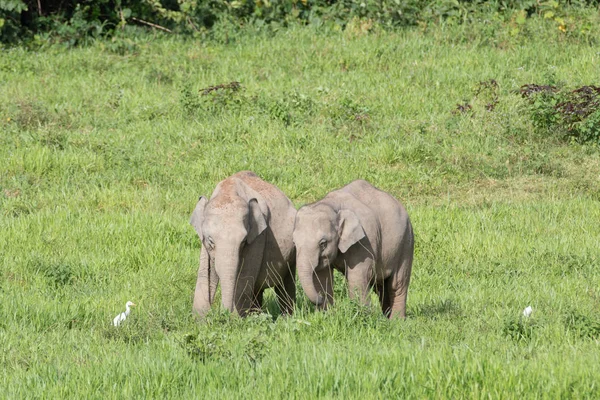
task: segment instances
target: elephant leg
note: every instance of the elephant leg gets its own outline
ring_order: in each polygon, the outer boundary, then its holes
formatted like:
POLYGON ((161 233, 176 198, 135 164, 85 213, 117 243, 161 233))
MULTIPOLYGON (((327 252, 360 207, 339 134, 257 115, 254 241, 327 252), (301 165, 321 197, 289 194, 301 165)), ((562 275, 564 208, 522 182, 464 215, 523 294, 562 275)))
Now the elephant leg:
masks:
POLYGON ((388 278, 390 291, 390 309, 389 318, 406 318, 406 305, 408 290, 408 288, 410 281, 413 257, 412 252, 410 252, 410 256, 406 257, 401 263, 400 267, 395 274, 388 278))
POLYGON ((275 286, 275 291, 280 310, 282 315, 292 315, 295 305, 296 294, 295 275, 295 265, 291 266, 289 271, 282 280, 282 283, 275 286))
POLYGON ((373 274, 373 262, 371 259, 367 259, 358 263, 352 268, 346 268, 346 276, 348 281, 349 291, 349 295, 351 299, 355 299, 366 305, 370 305, 370 298, 369 293, 370 285, 373 274))
POLYGON ((252 311, 255 311, 260 312, 262 309, 264 293, 264 290, 259 290, 258 292, 254 294, 251 307, 252 311))
POLYGON ((255 305, 257 305, 259 300, 262 306, 262 292, 257 296, 254 289, 254 278, 252 277, 245 278, 239 277, 237 281, 235 308, 239 315, 243 317, 253 310, 255 305))
POLYGON ((194 295, 193 306, 194 312, 203 317, 210 309, 212 302, 214 299, 214 293, 218 280, 214 271, 214 267, 211 266, 211 262, 207 252, 203 246, 200 253, 200 262, 194 295), (214 288, 214 292, 210 289, 214 288))
POLYGON ((391 299, 389 285, 386 280, 376 284, 375 289, 378 295, 381 307, 383 313, 387 318, 390 314, 391 310, 391 299))

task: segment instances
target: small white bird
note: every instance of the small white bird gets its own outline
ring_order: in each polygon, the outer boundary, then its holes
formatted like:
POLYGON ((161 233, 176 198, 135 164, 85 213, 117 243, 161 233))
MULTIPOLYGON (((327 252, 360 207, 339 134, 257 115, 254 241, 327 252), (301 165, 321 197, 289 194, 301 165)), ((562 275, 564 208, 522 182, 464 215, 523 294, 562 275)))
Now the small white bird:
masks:
POLYGON ((137 305, 130 301, 129 300, 126 304, 126 311, 119 314, 115 317, 113 321, 113 325, 116 327, 120 326, 121 323, 126 320, 127 316, 129 315, 131 310, 130 309, 131 306, 135 306, 137 305))
POLYGON ((533 310, 531 306, 527 306, 523 311, 523 315, 528 318, 529 317, 531 316, 533 310))

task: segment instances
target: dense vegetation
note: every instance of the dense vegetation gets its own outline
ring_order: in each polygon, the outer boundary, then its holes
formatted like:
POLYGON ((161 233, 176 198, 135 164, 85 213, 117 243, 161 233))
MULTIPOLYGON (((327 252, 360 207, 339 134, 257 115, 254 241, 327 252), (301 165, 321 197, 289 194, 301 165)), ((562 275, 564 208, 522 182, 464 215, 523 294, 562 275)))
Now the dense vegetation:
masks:
POLYGON ((151 37, 128 28, 111 38, 89 41, 88 46, 71 48, 47 43, 3 50, 0 60, 0 368, 0 393, 7 398, 217 398, 317 398, 600 398, 600 363, 600 161, 594 91, 600 71, 598 13, 587 11, 574 21, 527 16, 517 10, 505 19, 490 18, 463 24, 423 24, 415 28, 389 31, 367 18, 353 20, 344 27, 294 24, 278 30, 217 24, 203 41, 158 32, 151 37), (281 318, 272 292, 267 295, 265 313, 242 320, 215 310, 200 324, 190 315, 200 242, 187 221, 199 194, 208 194, 224 176, 248 168, 282 188, 298 207, 356 178, 365 178, 403 200, 412 218, 416 236, 416 253, 406 321, 387 321, 375 305, 366 308, 348 301, 342 280, 337 276, 336 306, 327 313, 315 313, 299 289, 298 310, 292 318, 281 318), (110 323, 128 299, 138 305, 120 329, 110 323), (521 311, 531 304, 533 316, 524 319, 521 311))
POLYGON ((88 42, 92 38, 113 35, 131 25, 151 27, 165 31, 183 33, 203 37, 212 35, 212 29, 216 24, 233 26, 250 25, 276 30, 291 23, 344 27, 356 19, 361 19, 388 28, 423 25, 434 23, 462 24, 466 22, 483 21, 494 24, 513 21, 517 31, 527 17, 538 16, 554 21, 563 32, 585 32, 592 27, 581 19, 581 15, 598 7, 598 0, 492 0, 274 0, 107 0, 78 2, 66 0, 0 0, 0 38, 3 43, 27 43, 35 45, 50 39, 72 45, 88 42))

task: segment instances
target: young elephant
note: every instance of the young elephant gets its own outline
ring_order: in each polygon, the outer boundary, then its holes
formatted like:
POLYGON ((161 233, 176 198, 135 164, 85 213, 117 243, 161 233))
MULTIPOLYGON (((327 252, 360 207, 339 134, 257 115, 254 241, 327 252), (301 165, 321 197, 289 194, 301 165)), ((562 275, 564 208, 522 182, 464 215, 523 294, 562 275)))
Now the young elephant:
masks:
POLYGON ((406 300, 412 265, 414 248, 413 230, 406 210, 396 199, 363 180, 357 180, 338 190, 330 192, 326 197, 319 201, 300 208, 296 216, 293 238, 296 247, 298 272, 303 289, 311 301, 323 310, 333 303, 333 268, 343 272, 348 280, 349 292, 352 297, 358 296, 363 303, 369 304, 369 287, 374 286, 379 297, 383 313, 387 316, 405 318, 406 300))
POLYGON ((201 196, 189 221, 198 234, 203 244, 200 255, 200 263, 194 297, 193 308, 196 313, 203 315, 209 310, 214 299, 217 285, 220 279, 223 307, 244 317, 251 309, 260 309, 262 305, 263 290, 270 287, 274 288, 281 311, 285 314, 292 313, 295 301, 295 253, 292 239, 293 225, 296 212, 295 208, 288 198, 276 187, 264 181, 252 172, 244 171, 235 174, 219 183, 209 200, 201 196))

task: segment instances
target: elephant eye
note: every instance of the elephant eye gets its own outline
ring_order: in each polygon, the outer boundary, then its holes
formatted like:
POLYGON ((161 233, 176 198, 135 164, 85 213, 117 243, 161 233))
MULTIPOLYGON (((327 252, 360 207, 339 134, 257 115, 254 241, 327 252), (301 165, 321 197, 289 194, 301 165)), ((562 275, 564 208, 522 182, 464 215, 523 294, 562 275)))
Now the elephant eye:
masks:
POLYGON ((210 237, 209 237, 204 240, 206 241, 204 241, 207 248, 207 249, 212 250, 214 247, 214 243, 212 238, 210 237))
POLYGON ((326 240, 323 239, 319 242, 319 246, 321 250, 324 250, 326 248, 327 244, 326 240))

